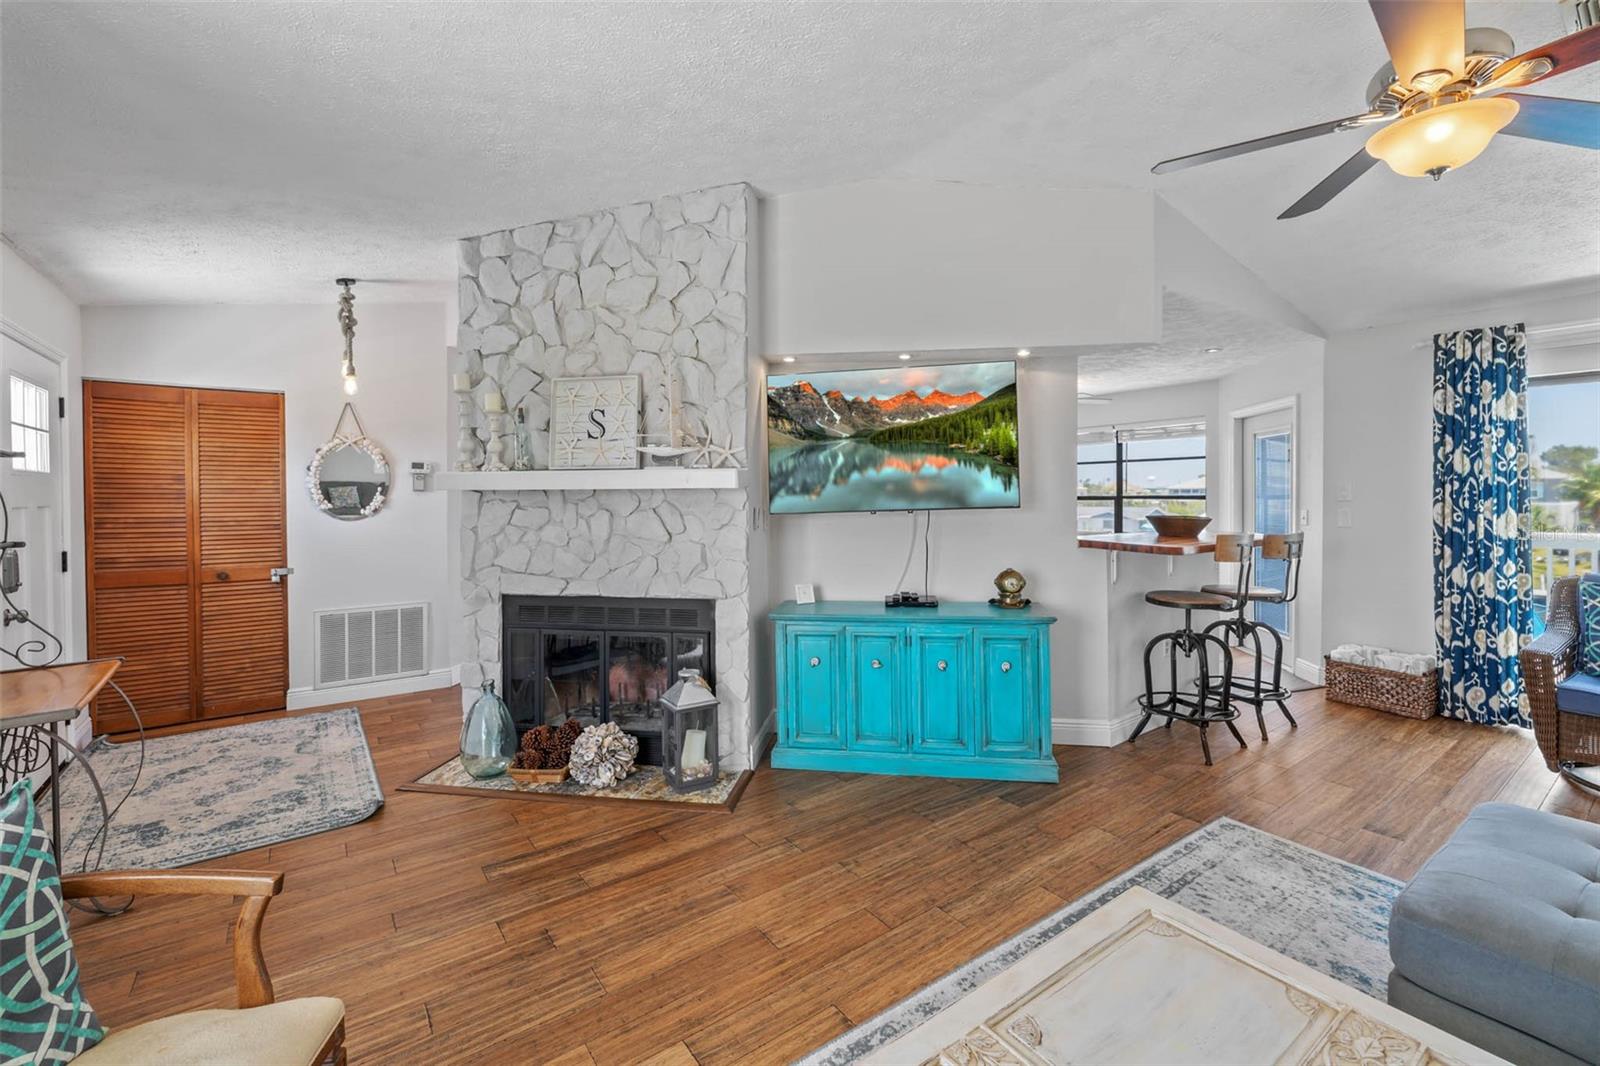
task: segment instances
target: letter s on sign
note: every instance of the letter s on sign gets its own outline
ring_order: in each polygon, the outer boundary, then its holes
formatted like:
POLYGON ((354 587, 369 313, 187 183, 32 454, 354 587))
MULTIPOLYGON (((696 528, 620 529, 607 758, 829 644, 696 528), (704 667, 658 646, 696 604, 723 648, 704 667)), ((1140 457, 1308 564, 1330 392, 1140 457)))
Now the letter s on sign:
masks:
POLYGON ((586 438, 592 440, 604 439, 606 432, 606 426, 602 419, 605 413, 604 409, 597 408, 592 410, 589 415, 589 420, 593 428, 587 431, 586 438))

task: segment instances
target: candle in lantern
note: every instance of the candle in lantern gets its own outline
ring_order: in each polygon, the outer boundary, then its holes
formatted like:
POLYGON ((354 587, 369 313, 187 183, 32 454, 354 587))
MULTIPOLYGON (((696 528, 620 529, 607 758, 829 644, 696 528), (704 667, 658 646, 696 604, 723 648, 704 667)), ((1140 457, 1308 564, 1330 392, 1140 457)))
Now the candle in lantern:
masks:
POLYGON ((485 412, 499 414, 507 411, 505 400, 502 394, 497 390, 487 392, 483 399, 483 408, 485 412))
POLYGON ((701 729, 690 729, 685 731, 680 766, 685 771, 703 765, 706 761, 706 731, 701 729))
POLYGON ((470 392, 472 387, 471 376, 467 373, 455 373, 452 378, 452 387, 454 392, 470 392))

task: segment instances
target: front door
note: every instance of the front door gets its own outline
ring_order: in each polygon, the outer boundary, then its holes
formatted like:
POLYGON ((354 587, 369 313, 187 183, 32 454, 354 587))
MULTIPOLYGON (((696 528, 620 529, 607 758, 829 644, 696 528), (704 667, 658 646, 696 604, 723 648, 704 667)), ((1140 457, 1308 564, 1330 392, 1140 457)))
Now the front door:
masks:
MULTIPOLYGON (((0 460, 0 489, 5 505, 4 540, 25 545, 14 550, 20 585, 4 606, 3 645, 31 665, 43 664, 63 650, 55 638, 66 639, 66 594, 62 551, 65 547, 62 509, 63 453, 59 403, 61 393, 59 364, 8 337, 0 337, 4 361, 0 363, 0 400, 6 420, 2 448, 23 454, 0 460)), ((7 657, 0 667, 11 668, 19 664, 7 657)))
MULTIPOLYGON (((1257 534, 1293 532, 1294 528, 1295 475, 1293 425, 1290 411, 1286 409, 1247 417, 1242 424, 1244 473, 1243 513, 1246 527, 1257 534)), ((1253 620, 1269 625, 1284 637, 1284 664, 1294 663, 1291 603, 1252 603, 1253 620)), ((1265 560, 1257 548, 1253 584, 1282 590, 1287 579, 1287 563, 1282 560, 1265 560)))

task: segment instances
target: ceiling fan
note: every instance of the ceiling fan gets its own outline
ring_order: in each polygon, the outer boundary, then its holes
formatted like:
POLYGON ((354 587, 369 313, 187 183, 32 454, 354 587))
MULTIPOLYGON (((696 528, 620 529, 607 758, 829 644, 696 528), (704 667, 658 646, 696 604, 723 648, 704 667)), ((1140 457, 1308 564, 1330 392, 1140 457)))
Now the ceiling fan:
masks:
POLYGON ((1368 110, 1361 114, 1159 162, 1151 172, 1161 174, 1343 130, 1379 126, 1358 152, 1277 217, 1285 220, 1320 209, 1381 159, 1400 175, 1437 178, 1477 157, 1497 133, 1600 150, 1600 103, 1509 92, 1600 60, 1600 24, 1515 55, 1511 37, 1496 28, 1465 29, 1464 0, 1368 0, 1391 58, 1375 75, 1368 87, 1368 110))

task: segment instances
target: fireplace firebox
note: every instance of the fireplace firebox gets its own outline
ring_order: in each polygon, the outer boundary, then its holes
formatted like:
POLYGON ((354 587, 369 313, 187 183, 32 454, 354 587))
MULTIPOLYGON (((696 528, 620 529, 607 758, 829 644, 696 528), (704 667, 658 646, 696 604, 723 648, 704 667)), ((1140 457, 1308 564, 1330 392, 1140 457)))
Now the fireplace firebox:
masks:
POLYGON ((502 640, 505 697, 519 732, 544 724, 557 724, 574 717, 586 726, 611 721, 640 740, 639 763, 660 765, 663 755, 662 715, 658 699, 675 682, 679 670, 692 667, 714 683, 714 602, 706 600, 643 598, 506 595, 502 597, 502 640))

